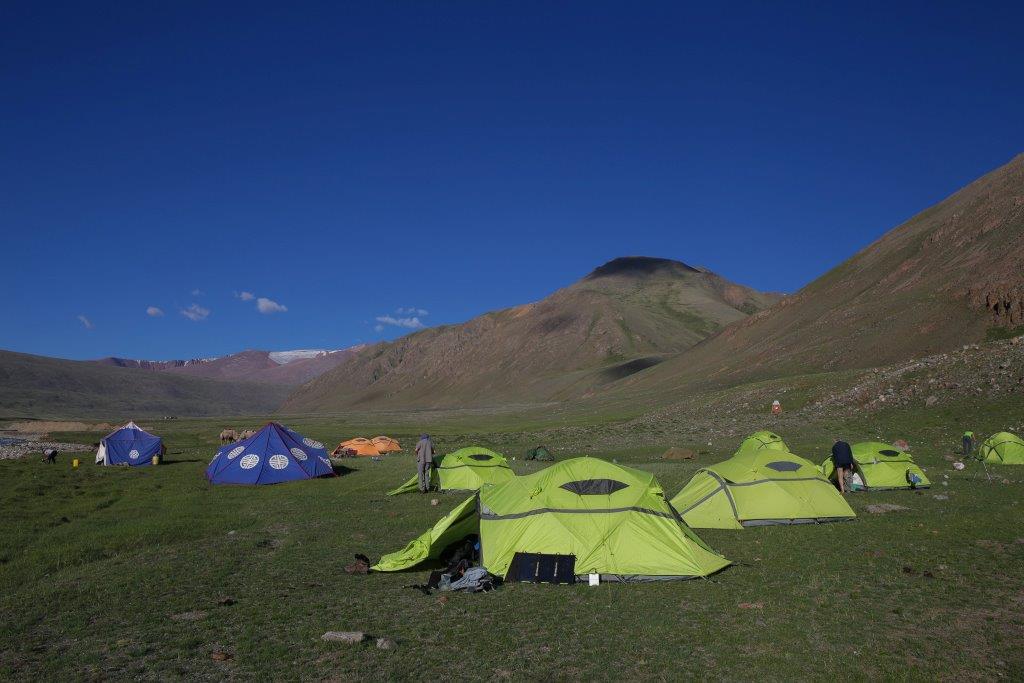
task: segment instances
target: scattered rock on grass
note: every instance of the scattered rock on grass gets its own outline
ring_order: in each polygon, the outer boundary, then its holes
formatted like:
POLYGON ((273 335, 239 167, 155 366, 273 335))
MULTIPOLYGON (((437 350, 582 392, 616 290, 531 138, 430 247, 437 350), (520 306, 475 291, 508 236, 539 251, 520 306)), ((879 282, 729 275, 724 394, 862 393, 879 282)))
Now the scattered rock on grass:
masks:
POLYGON ((763 609, 765 603, 761 602, 742 602, 744 603, 739 603, 738 607, 741 609, 763 609))
POLYGON ((932 496, 937 500, 948 500, 950 496, 943 494, 937 494, 932 496))
POLYGON ((365 634, 362 632, 343 632, 327 631, 322 636, 322 640, 332 642, 340 642, 348 644, 357 644, 362 642, 365 638, 365 634))
POLYGON ((218 600, 218 604, 222 606, 230 606, 236 604, 236 602, 233 598, 227 597, 223 597, 218 600))
POLYGON ((873 514, 880 514, 889 512, 909 510, 910 508, 899 505, 887 503, 883 503, 881 504, 870 504, 865 507, 866 511, 873 514))
POLYGON ((227 661, 233 658, 233 654, 219 650, 218 650, 211 653, 211 659, 215 661, 227 661))
POLYGON ((376 645, 378 649, 392 649, 396 646, 396 642, 392 639, 384 637, 381 637, 376 639, 376 645))
POLYGON ((205 618, 208 613, 200 610, 195 610, 172 615, 170 618, 177 621, 197 621, 205 618))

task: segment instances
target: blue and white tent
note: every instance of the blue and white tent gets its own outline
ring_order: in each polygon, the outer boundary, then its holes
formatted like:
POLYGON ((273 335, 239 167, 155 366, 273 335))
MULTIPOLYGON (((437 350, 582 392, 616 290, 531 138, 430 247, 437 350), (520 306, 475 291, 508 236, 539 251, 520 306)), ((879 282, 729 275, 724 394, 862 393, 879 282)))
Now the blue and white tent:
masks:
POLYGON ((141 466, 151 465, 153 456, 161 456, 165 452, 161 438, 144 431, 133 422, 129 423, 116 430, 102 439, 96 455, 96 464, 109 465, 118 465, 141 466))
POLYGON ((334 471, 323 444, 303 436, 277 423, 271 422, 247 439, 223 446, 208 466, 206 475, 212 484, 271 484, 333 475, 334 471))

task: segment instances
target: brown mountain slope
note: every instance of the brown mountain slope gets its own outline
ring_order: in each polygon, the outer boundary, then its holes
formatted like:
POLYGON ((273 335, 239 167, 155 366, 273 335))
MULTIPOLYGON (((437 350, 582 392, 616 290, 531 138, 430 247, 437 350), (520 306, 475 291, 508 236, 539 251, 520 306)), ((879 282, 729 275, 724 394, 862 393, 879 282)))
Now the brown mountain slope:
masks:
POLYGON ((282 362, 275 361, 272 353, 260 350, 248 350, 216 358, 206 359, 159 361, 136 360, 111 357, 99 359, 95 363, 181 375, 228 381, 241 381, 296 386, 305 383, 342 363, 362 346, 334 351, 326 351, 307 357, 299 357, 282 362))
POLYGON ((281 409, 287 412, 329 412, 351 406, 455 407, 570 398, 659 362, 664 354, 678 353, 730 323, 768 306, 779 298, 728 282, 717 275, 672 260, 628 256, 608 262, 577 283, 535 303, 489 313, 462 324, 426 329, 393 342, 374 345, 296 391, 281 409))
POLYGON ((247 415, 268 413, 278 407, 288 391, 288 387, 263 384, 219 381, 134 368, 113 367, 92 361, 75 361, 4 351, 0 351, 0 412, 6 417, 100 417, 122 421, 130 417, 175 415, 180 416, 247 415))
POLYGON ((991 327, 1015 327, 1024 324, 1024 154, 897 227, 841 265, 769 309, 727 327, 713 337, 646 372, 630 377, 608 392, 610 396, 633 397, 657 390, 676 392, 681 388, 729 385, 737 382, 810 372, 878 366, 949 349, 983 339, 991 327))

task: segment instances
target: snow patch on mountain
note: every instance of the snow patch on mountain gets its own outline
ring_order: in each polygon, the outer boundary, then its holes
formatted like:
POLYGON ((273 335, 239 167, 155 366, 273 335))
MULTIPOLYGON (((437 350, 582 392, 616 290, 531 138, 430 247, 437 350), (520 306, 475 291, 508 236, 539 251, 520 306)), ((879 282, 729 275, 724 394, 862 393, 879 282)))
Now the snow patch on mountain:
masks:
POLYGON ((318 357, 337 352, 342 349, 303 349, 297 350, 269 352, 270 359, 280 365, 284 365, 292 362, 298 360, 318 357))

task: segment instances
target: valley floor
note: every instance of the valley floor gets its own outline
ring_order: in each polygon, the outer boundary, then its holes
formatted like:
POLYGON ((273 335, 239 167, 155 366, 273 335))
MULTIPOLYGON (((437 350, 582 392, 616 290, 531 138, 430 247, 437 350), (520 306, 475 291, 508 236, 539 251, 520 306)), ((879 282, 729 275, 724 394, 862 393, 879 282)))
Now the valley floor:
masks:
MULTIPOLYGON (((31 458, 0 463, 0 679, 382 679, 386 678, 515 679, 1021 679, 1024 675, 1024 468, 993 469, 991 481, 976 463, 957 473, 950 464, 967 417, 978 433, 1019 425, 1024 406, 1018 396, 964 407, 900 408, 844 417, 771 418, 753 410, 690 427, 683 408, 654 427, 639 419, 606 419, 560 426, 499 415, 419 415, 285 420, 290 426, 331 446, 348 436, 390 433, 408 447, 421 428, 430 430, 441 451, 477 442, 508 454, 520 474, 543 466, 521 460, 526 449, 543 442, 559 458, 588 453, 656 473, 668 496, 674 495, 699 467, 730 456, 742 431, 758 425, 779 430, 795 452, 820 463, 837 432, 852 440, 904 438, 936 486, 926 491, 855 494, 849 498, 859 518, 848 524, 698 532, 713 548, 738 563, 708 580, 591 587, 507 585, 488 595, 425 595, 404 586, 424 582, 426 572, 350 576, 342 570, 356 552, 375 557, 399 548, 463 499, 461 495, 383 495, 414 472, 410 455, 348 461, 344 477, 268 487, 210 487, 203 476, 224 420, 144 421, 169 447, 166 465, 134 471, 94 467, 87 453, 76 471, 64 455, 55 467, 31 458), (359 630, 398 641, 395 649, 321 642, 320 635, 329 631, 359 630), (666 461, 660 455, 670 445, 698 451, 696 462, 666 461), (865 506, 882 501, 909 509, 872 515, 865 506)), ((100 432, 52 433, 60 441, 93 443, 100 432)))

